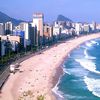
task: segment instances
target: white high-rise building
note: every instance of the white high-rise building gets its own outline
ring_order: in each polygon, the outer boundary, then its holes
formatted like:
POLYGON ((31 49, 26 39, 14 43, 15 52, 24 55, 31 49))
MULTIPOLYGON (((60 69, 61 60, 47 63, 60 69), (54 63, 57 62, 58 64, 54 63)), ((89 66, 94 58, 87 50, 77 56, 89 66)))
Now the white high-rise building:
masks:
POLYGON ((91 27, 93 32, 94 31, 96 30, 96 22, 93 21, 90 27, 91 27))
POLYGON ((76 23, 75 26, 76 35, 79 35, 82 31, 82 24, 80 23, 76 23))
POLYGON ((23 23, 20 23, 20 30, 25 32, 25 39, 29 40, 29 24, 25 22, 21 22, 23 23))
POLYGON ((88 24, 84 24, 83 29, 85 30, 83 31, 89 33, 90 31, 90 25, 88 24))
POLYGON ((53 35, 57 36, 61 34, 61 28, 59 27, 53 27, 53 35))
POLYGON ((25 46, 30 45, 30 41, 29 32, 29 24, 25 22, 21 22, 23 23, 20 23, 19 27, 22 32, 23 30, 25 34, 24 35, 24 47, 27 47, 25 46))
POLYGON ((38 45, 42 46, 43 42, 44 30, 44 24, 43 26, 44 22, 44 17, 43 13, 34 13, 33 16, 33 20, 32 27, 37 27, 37 31, 36 35, 37 33, 36 38, 36 42, 37 40, 36 44, 38 47, 38 45))
POLYGON ((8 34, 12 34, 13 29, 13 25, 12 22, 6 22, 5 25, 5 33, 8 34))
POLYGON ((4 24, 2 23, 0 23, 0 35, 4 35, 4 24))
POLYGON ((33 21, 32 26, 35 27, 36 26, 37 27, 37 31, 40 36, 43 37, 43 29, 44 17, 43 13, 34 13, 33 16, 33 21))

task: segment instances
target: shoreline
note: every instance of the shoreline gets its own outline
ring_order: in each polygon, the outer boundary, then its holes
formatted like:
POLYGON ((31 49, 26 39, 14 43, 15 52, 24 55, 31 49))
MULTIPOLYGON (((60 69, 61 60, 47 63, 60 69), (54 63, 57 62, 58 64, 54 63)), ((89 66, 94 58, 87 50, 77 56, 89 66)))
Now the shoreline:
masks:
MULTIPOLYGON (((58 67, 61 72, 60 75, 58 75, 58 81, 56 81, 56 83, 52 89, 54 89, 59 84, 59 82, 64 73, 63 68, 62 69, 65 59, 68 59, 69 54, 75 49, 80 46, 82 43, 85 43, 86 41, 89 41, 92 40, 92 39, 87 40, 79 44, 71 50, 70 50, 70 52, 68 52, 68 54, 66 54, 66 56, 63 58, 63 60, 62 60, 61 64, 59 65, 59 67, 58 67), (60 68, 59 68, 60 67, 60 68)), ((52 91, 54 93, 55 99, 54 100, 59 100, 57 98, 59 98, 60 97, 60 100, 63 100, 63 99, 61 99, 62 97, 61 97, 58 95, 59 93, 57 94, 55 92, 58 91, 56 90, 56 91, 55 90, 54 91, 52 91), (59 96, 59 97, 58 96, 59 96)), ((100 38, 100 37, 94 38, 93 39, 97 39, 97 38, 100 38)), ((80 37, 77 37, 80 38, 80 37)), ((56 77, 56 74, 55 77, 56 77)), ((99 33, 100 34, 100 33, 99 33)), ((91 34, 90 35, 91 35, 91 34)), ((69 40, 70 41, 70 40, 69 40)), ((59 71, 58 71, 59 72, 59 71)), ((57 73, 56 73, 57 74, 57 73)))
POLYGON ((31 100, 36 100, 36 98, 37 96, 42 94, 45 95, 46 100, 56 100, 54 93, 52 92, 52 88, 56 85, 59 79, 59 78, 63 73, 63 71, 62 66, 65 59, 65 58, 67 59, 68 54, 74 49, 78 47, 78 46, 86 41, 93 39, 100 38, 100 33, 96 34, 92 34, 85 36, 80 37, 72 40, 66 41, 65 42, 65 43, 58 44, 57 46, 53 46, 53 47, 47 50, 42 52, 42 54, 39 54, 32 57, 22 62, 21 61, 20 71, 16 73, 13 75, 11 74, 9 78, 5 84, 2 90, 1 99, 2 100, 18 100, 18 97, 22 92, 23 91, 31 90, 34 94, 34 99, 31 100))

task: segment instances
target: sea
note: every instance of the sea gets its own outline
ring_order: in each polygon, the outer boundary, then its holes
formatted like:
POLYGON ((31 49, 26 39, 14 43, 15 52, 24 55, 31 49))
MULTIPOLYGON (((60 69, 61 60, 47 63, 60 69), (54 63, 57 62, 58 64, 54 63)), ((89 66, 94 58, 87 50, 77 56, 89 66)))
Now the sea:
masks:
MULTIPOLYGON (((95 39, 87 41, 82 44, 72 51, 69 55, 65 60, 63 64, 63 74, 60 78, 58 82, 54 88, 53 87, 53 92, 56 94, 57 98, 57 100, 100 100, 100 39, 98 38, 99 39, 95 39)), ((66 47, 67 49, 67 46, 66 47)))

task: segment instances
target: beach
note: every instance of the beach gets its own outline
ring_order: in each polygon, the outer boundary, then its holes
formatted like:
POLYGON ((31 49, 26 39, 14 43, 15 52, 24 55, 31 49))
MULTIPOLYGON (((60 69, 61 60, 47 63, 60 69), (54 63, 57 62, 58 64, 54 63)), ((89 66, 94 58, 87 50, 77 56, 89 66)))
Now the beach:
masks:
POLYGON ((59 44, 55 45, 49 49, 48 49, 44 51, 39 54, 33 56, 27 59, 20 63, 19 71, 14 74, 11 74, 6 82, 3 87, 1 91, 0 98, 0 100, 18 100, 18 99, 22 94, 25 91, 32 91, 33 94, 32 99, 25 99, 28 100, 37 100, 37 96, 42 95, 44 95, 45 99, 46 100, 56 100, 56 99, 52 91, 53 88, 57 83, 59 79, 60 75, 64 74, 61 67, 64 60, 74 48, 78 47, 81 44, 86 41, 97 38, 100 38, 100 33, 97 34, 93 34, 84 36, 67 41, 64 42, 59 44))

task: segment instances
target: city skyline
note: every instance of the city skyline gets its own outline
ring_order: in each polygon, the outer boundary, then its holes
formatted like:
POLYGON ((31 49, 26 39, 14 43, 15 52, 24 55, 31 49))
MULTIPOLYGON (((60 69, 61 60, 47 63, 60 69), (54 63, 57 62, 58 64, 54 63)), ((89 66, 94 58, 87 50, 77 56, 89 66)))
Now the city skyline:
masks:
POLYGON ((20 0, 22 1, 18 0, 10 0, 5 2, 4 0, 0 1, 0 6, 1 12, 3 12, 12 17, 19 19, 31 21, 31 20, 33 16, 32 16, 34 12, 43 12, 45 16, 45 21, 49 22, 52 21, 56 20, 57 16, 60 14, 61 14, 73 20, 74 21, 80 22, 78 21, 85 22, 83 21, 88 22, 90 22, 95 21, 99 23, 100 23, 99 17, 100 17, 99 13, 99 9, 98 9, 100 1, 98 0, 92 1, 94 0, 90 1, 92 0, 86 0, 82 1, 78 0, 73 1, 71 0, 61 0, 63 1, 57 0, 52 1, 48 0, 47 2, 45 1, 33 0, 35 1, 30 0, 26 1, 27 0, 20 0))

